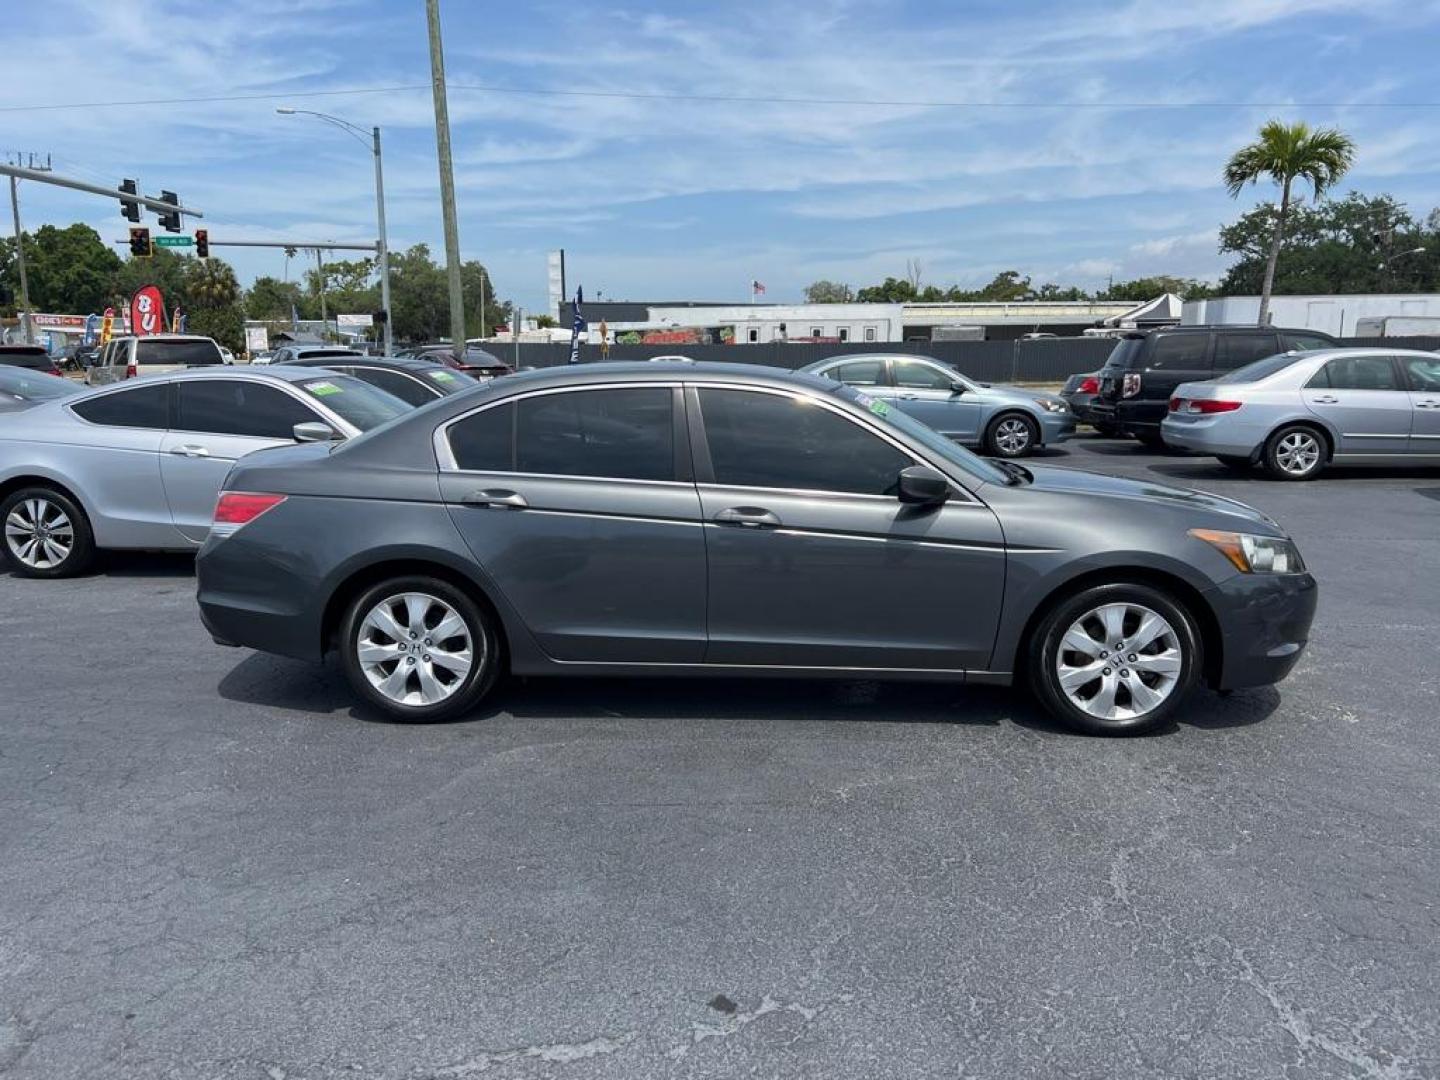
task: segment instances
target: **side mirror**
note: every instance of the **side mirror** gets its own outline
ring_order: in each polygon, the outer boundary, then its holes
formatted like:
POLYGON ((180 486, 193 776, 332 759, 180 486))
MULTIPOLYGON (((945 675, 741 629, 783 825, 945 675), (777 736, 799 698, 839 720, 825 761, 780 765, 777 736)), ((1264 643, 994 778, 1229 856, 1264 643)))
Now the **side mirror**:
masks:
POLYGON ((898 492, 899 500, 903 503, 921 505, 937 505, 944 502, 950 495, 950 485, 948 480, 938 472, 927 466, 916 465, 905 468, 899 473, 898 492))
POLYGON ((333 430, 328 424, 318 421, 297 423, 292 430, 294 439, 298 443, 327 442, 338 440, 344 437, 333 430))
POLYGON ((951 391, 952 395, 961 395, 965 393, 967 389, 966 385, 962 383, 956 382, 951 385, 951 391))

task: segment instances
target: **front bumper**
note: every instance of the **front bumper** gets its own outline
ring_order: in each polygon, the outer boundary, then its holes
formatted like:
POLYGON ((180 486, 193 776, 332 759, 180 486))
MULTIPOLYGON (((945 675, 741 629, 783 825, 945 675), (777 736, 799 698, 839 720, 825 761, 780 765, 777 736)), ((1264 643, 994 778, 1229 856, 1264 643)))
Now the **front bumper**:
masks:
POLYGON ((1208 593, 1220 629, 1222 658, 1215 688, 1226 690, 1275 684, 1285 678, 1294 667, 1305 649, 1318 601, 1318 585, 1309 573, 1277 575, 1263 574, 1237 574, 1218 585, 1208 593))

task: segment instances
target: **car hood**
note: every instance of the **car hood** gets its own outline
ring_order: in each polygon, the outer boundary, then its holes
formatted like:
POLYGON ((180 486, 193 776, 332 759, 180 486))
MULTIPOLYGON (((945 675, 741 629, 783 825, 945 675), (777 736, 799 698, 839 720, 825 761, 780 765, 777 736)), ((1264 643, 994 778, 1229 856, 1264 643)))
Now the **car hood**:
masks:
POLYGON ((1189 508, 1236 518, 1236 527, 1266 526, 1263 532, 1284 535, 1277 523, 1259 511, 1239 501, 1205 492, 1145 481, 1060 467, 1026 464, 1026 468, 1033 476, 1033 489, 1079 495, 1096 500, 1096 514, 1105 513, 1103 503, 1097 500, 1122 500, 1189 508))

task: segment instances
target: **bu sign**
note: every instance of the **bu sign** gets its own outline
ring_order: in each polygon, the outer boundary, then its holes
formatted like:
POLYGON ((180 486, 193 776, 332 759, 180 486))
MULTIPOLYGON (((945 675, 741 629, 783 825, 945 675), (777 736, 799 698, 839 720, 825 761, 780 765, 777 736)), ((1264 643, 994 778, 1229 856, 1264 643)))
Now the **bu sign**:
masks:
POLYGON ((132 297, 130 303, 130 322, 133 334, 142 336, 160 333, 164 328, 162 296, 158 288, 152 284, 138 290, 132 297))

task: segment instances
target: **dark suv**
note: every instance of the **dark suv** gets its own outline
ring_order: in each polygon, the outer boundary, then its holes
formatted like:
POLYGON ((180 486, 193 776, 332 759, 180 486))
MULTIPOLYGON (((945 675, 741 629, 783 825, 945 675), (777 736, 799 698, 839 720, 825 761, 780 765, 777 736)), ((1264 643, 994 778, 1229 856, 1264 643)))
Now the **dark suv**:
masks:
POLYGON ((1292 350, 1303 351, 1337 347, 1337 340, 1319 331, 1241 326, 1184 326, 1135 331, 1117 342, 1100 374, 1100 391, 1090 404, 1096 426, 1109 425, 1122 434, 1133 435, 1149 446, 1162 446, 1161 427, 1172 392, 1180 383, 1210 380, 1260 358, 1292 350))

